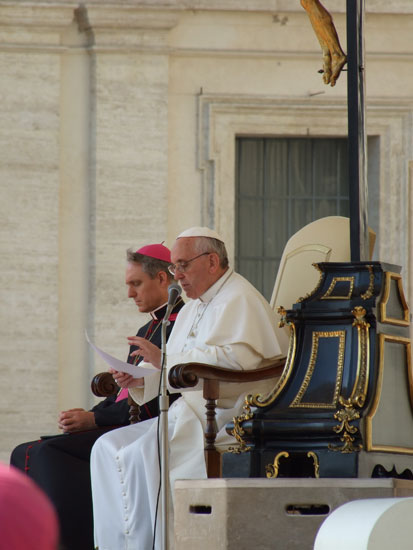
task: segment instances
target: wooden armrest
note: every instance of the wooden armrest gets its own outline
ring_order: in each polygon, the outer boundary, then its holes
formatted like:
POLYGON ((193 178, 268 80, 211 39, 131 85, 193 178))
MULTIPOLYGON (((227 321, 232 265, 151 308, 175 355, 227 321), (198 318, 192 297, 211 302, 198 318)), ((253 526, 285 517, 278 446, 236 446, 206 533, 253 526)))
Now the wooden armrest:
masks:
POLYGON ((101 372, 94 376, 91 383, 91 389, 93 394, 98 397, 107 397, 116 394, 119 390, 119 388, 115 382, 111 373, 107 372, 101 372))
MULTIPOLYGON (((108 397, 112 395, 116 395, 119 391, 119 386, 115 382, 111 373, 107 372, 101 372, 94 376, 91 383, 91 389, 93 394, 98 397, 108 397)), ((129 395, 128 397, 129 411, 129 420, 132 425, 140 420, 140 408, 129 395)))
POLYGON ((170 369, 169 376, 169 382, 172 387, 177 388, 195 387, 198 383, 199 379, 222 382, 245 383, 274 378, 282 374, 286 359, 285 357, 280 357, 272 365, 258 369, 243 371, 245 370, 236 370, 199 363, 187 363, 175 365, 170 369))
POLYGON ((221 367, 213 366, 201 363, 191 363, 179 364, 172 367, 169 372, 169 384, 176 389, 194 387, 198 384, 199 379, 203 379, 203 396, 205 400, 206 414, 206 425, 204 434, 205 440, 205 456, 208 478, 221 477, 221 457, 215 446, 215 441, 217 433, 216 414, 216 401, 219 397, 219 387, 220 383, 245 383, 274 378, 281 375, 286 361, 286 357, 280 357, 272 365, 258 369, 245 371, 239 371, 221 367))

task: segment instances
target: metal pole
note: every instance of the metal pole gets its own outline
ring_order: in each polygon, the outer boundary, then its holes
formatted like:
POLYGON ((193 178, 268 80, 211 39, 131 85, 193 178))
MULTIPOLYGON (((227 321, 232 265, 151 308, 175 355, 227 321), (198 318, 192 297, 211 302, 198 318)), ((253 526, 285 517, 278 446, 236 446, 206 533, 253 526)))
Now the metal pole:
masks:
POLYGON ((365 76, 364 53, 364 0, 347 0, 346 10, 347 16, 347 56, 348 70, 347 74, 348 114, 349 183, 350 215, 350 236, 351 260, 355 262, 369 260, 367 209, 367 156, 365 118, 365 76))
POLYGON ((169 512, 168 508, 169 500, 169 449, 168 426, 168 420, 169 398, 167 391, 167 371, 166 348, 166 331, 169 321, 164 319, 162 322, 161 333, 162 360, 161 375, 161 389, 159 401, 161 442, 161 455, 160 459, 161 467, 161 514, 162 550, 168 550, 169 540, 169 532, 168 528, 169 518, 169 512))

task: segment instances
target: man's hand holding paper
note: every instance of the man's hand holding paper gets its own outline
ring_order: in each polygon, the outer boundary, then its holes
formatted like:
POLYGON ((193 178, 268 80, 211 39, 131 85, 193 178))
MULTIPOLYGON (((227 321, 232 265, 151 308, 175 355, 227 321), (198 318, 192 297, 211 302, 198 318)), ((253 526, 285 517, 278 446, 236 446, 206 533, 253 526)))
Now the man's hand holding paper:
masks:
POLYGON ((161 357, 162 359, 161 351, 158 347, 148 340, 144 338, 136 336, 128 337, 128 342, 130 346, 135 346, 138 348, 130 355, 136 358, 141 358, 145 363, 149 363, 158 369, 162 368, 161 367, 161 357))

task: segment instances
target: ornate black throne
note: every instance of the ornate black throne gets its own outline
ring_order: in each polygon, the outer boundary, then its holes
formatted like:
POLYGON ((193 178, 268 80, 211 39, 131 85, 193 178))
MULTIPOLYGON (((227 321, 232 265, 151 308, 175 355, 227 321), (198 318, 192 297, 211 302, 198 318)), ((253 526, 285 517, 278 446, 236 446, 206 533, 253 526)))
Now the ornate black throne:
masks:
POLYGON ((315 263, 320 273, 319 285, 308 295, 298 300, 289 311, 280 307, 281 323, 289 327, 290 339, 286 364, 276 386, 269 395, 247 395, 244 415, 236 418, 226 429, 237 437, 239 445, 223 456, 223 477, 406 477, 412 480, 413 458, 413 380, 409 332, 410 313, 404 296, 399 267, 377 262, 339 263, 315 263))

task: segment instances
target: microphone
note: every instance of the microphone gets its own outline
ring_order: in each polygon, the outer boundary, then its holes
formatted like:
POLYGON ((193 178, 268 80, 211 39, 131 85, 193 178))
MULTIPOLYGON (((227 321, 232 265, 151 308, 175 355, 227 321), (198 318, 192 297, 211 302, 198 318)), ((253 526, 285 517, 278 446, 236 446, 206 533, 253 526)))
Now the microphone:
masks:
POLYGON ((169 285, 168 290, 168 299, 166 312, 162 322, 164 323, 168 322, 169 318, 177 300, 180 295, 182 291, 182 288, 178 284, 174 282, 169 285))

